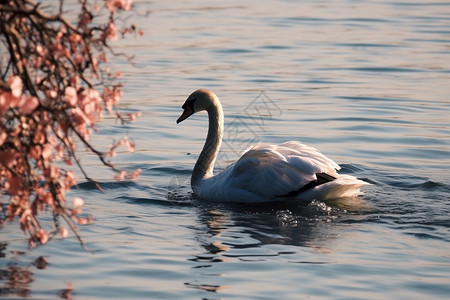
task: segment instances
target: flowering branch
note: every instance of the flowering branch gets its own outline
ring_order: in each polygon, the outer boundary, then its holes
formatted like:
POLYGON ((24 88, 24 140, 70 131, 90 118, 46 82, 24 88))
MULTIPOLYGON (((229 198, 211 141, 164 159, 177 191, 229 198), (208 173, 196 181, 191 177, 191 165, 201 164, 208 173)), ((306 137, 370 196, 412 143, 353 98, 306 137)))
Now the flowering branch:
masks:
MULTIPOLYGON (((115 77, 106 71, 107 56, 106 49, 114 54, 108 42, 117 39, 118 30, 115 23, 115 17, 119 10, 131 10, 131 0, 106 0, 103 8, 96 4, 91 5, 88 0, 79 0, 79 12, 73 20, 68 20, 63 11, 64 1, 60 0, 57 13, 43 7, 31 0, 8 0, 0 2, 0 188, 0 224, 18 219, 22 230, 30 236, 30 245, 45 244, 52 235, 42 227, 37 218, 39 212, 47 208, 53 213, 55 218, 53 234, 58 231, 62 237, 67 236, 67 229, 59 227, 58 216, 62 217, 83 245, 82 240, 76 229, 76 224, 90 223, 92 218, 80 218, 83 201, 77 197, 71 206, 67 204, 65 194, 77 181, 71 167, 74 161, 86 179, 101 188, 84 170, 77 155, 77 142, 83 144, 87 150, 95 154, 103 164, 117 172, 116 179, 136 178, 140 170, 130 174, 115 167, 109 160, 115 154, 114 149, 124 143, 133 152, 134 146, 127 137, 106 151, 99 151, 90 144, 89 139, 96 130, 96 123, 102 119, 104 110, 124 122, 135 120, 138 114, 130 114, 127 119, 120 114, 117 106, 122 94, 121 83, 115 83, 115 77), (96 22, 101 13, 106 11, 108 17, 105 24, 96 22), (96 18, 92 12, 99 13, 96 18)), ((136 25, 120 29, 122 35, 136 32, 136 25)))

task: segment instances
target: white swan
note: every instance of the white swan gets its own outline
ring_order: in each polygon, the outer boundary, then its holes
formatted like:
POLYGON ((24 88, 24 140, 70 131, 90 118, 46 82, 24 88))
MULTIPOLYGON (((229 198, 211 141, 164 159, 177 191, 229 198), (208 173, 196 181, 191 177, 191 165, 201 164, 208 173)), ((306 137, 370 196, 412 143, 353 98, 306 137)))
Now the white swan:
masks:
POLYGON ((183 104, 184 113, 177 119, 177 124, 195 113, 206 110, 209 117, 209 127, 206 141, 193 170, 191 180, 191 185, 194 192, 199 198, 212 201, 227 202, 245 202, 249 203, 277 201, 291 199, 298 199, 304 201, 320 200, 321 201, 334 198, 354 196, 359 194, 359 188, 367 183, 352 176, 338 174, 339 165, 314 148, 295 141, 291 141, 278 145, 273 145, 260 143, 247 150, 240 159, 217 175, 213 175, 213 168, 221 144, 223 132, 223 112, 221 104, 217 96, 212 91, 201 89, 192 93, 183 104))

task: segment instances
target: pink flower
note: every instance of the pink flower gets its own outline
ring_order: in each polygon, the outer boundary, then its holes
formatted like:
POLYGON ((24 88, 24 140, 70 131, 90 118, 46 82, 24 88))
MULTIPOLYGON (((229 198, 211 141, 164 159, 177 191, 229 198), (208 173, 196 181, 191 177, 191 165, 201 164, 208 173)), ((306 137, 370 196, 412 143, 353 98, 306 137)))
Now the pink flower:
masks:
POLYGON ((13 76, 8 79, 8 83, 10 86, 12 95, 17 98, 21 96, 22 94, 23 84, 21 78, 18 76, 13 76))
POLYGON ((29 221, 32 215, 32 210, 29 208, 28 208, 24 210, 21 215, 19 219, 19 223, 24 224, 29 221))
POLYGON ((76 184, 77 182, 73 171, 67 171, 65 177, 65 183, 66 191, 70 190, 70 188, 71 186, 76 184))
POLYGON ((5 93, 4 92, 0 90, 0 118, 8 109, 8 107, 5 93))
POLYGON ((73 204, 72 215, 75 216, 81 213, 82 211, 82 207, 84 204, 84 200, 78 197, 75 197, 73 200, 73 204))
POLYGON ((36 47, 36 51, 38 55, 42 56, 46 56, 48 53, 48 52, 47 48, 45 48, 41 45, 37 45, 36 47))
POLYGON ((65 90, 66 103, 70 106, 75 106, 78 100, 77 92, 75 88, 70 86, 67 86, 65 90))
POLYGON ((130 153, 133 153, 135 150, 135 144, 127 139, 125 145, 126 143, 127 148, 130 153))
POLYGON ((3 130, 1 133, 0 131, 0 146, 4 143, 8 136, 3 130))
POLYGON ((71 35, 70 33, 68 40, 69 38, 69 41, 75 44, 80 42, 82 39, 81 35, 80 35, 76 33, 72 33, 71 35))
POLYGON ((81 125, 85 124, 90 125, 91 123, 90 119, 89 119, 83 111, 78 107, 71 109, 71 115, 74 120, 76 124, 81 125))
POLYGON ((137 119, 137 118, 142 116, 142 112, 138 112, 136 113, 130 113, 128 114, 130 121, 133 121, 137 119))
POLYGON ((117 29, 113 21, 110 21, 107 28, 104 32, 102 37, 106 39, 109 39, 113 41, 117 40, 117 29))
POLYGON ((28 95, 28 96, 23 95, 18 105, 19 109, 20 112, 24 114, 29 114, 35 110, 39 105, 39 101, 36 97, 28 95))
POLYGON ((56 167, 52 165, 50 167, 44 170, 44 176, 53 181, 58 180, 60 177, 60 172, 59 168, 56 167))
POLYGON ((45 244, 48 242, 49 238, 48 232, 41 228, 37 231, 39 232, 36 232, 35 237, 39 240, 40 244, 44 245, 45 244))
POLYGON ((79 197, 75 197, 73 200, 73 207, 76 208, 82 207, 84 204, 84 200, 79 197))
POLYGON ((134 182, 135 181, 137 180, 139 175, 140 175, 142 171, 140 168, 133 172, 132 176, 131 174, 131 178, 134 182))
POLYGON ((76 219, 78 223, 82 225, 91 224, 93 222, 93 218, 90 216, 87 218, 78 218, 76 219))
POLYGON ((63 237, 63 239, 66 238, 68 235, 68 230, 65 228, 60 228, 59 232, 62 239, 63 237))
POLYGON ((58 94, 56 90, 47 90, 46 93, 47 97, 52 98, 56 98, 58 94))
POLYGON ((52 206, 53 208, 54 206, 54 200, 52 196, 49 192, 42 192, 40 195, 40 197, 44 203, 45 203, 52 206))
POLYGON ((45 146, 43 148, 42 152, 42 156, 46 161, 50 160, 53 150, 53 147, 49 144, 45 144, 45 146))
POLYGON ((123 170, 120 173, 115 175, 114 177, 116 181, 120 181, 124 179, 127 176, 127 172, 123 170))
POLYGON ((130 10, 131 8, 132 0, 106 0, 106 4, 105 2, 106 7, 110 10, 110 12, 114 13, 116 9, 117 8, 125 10, 130 10))

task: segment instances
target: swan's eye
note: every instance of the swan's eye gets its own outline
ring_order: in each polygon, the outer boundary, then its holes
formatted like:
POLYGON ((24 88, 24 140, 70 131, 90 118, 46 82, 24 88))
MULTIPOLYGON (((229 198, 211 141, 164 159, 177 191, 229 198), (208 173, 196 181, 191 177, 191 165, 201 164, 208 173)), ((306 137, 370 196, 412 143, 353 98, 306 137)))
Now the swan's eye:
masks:
POLYGON ((193 98, 195 99, 191 99, 185 100, 187 101, 183 104, 182 109, 186 109, 186 107, 188 107, 192 109, 193 111, 194 109, 194 103, 196 99, 197 101, 197 98, 193 98))

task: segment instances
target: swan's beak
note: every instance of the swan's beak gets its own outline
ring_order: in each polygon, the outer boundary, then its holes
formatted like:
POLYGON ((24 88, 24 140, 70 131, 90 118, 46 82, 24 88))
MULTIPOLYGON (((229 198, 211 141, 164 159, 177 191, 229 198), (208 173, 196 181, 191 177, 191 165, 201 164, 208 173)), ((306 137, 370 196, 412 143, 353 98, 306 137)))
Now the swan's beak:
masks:
POLYGON ((186 105, 184 110, 181 116, 178 118, 176 122, 177 124, 181 122, 186 119, 194 113, 194 111, 190 107, 186 105))

